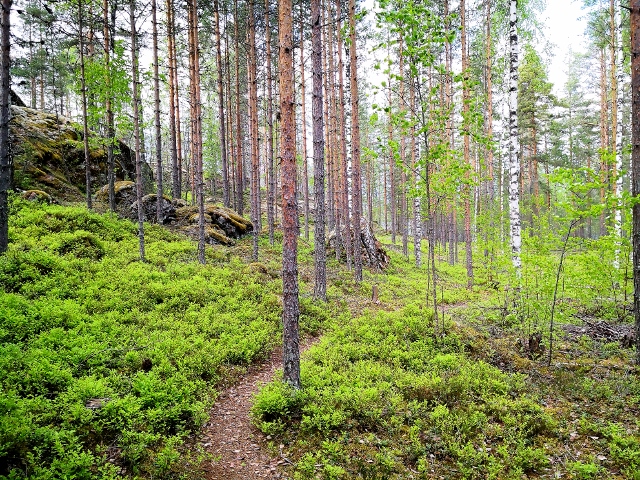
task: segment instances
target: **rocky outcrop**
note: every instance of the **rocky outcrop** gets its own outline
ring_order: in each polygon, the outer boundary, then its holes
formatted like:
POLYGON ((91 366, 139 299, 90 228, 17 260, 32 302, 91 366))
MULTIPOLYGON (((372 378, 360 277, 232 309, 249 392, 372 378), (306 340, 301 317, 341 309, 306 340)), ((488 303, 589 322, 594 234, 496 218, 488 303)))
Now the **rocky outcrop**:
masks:
MULTIPOLYGON (((82 126, 67 118, 14 104, 11 108, 10 134, 13 162, 13 187, 20 190, 43 190, 53 197, 65 201, 82 201, 85 196, 85 163, 82 126)), ((106 184, 107 162, 106 148, 98 135, 90 132, 90 164, 92 183, 96 186, 106 184)), ((115 163, 116 177, 122 180, 135 178, 135 167, 133 151, 123 142, 119 141, 116 148, 115 163)), ((150 190, 152 183, 151 169, 145 164, 144 170, 145 186, 150 190)))
MULTIPOLYGON (((366 266, 381 271, 387 268, 390 262, 390 258, 380 242, 375 237, 371 225, 363 219, 361 219, 361 229, 360 240, 362 247, 362 263, 366 266)), ((329 250, 335 255, 336 245, 336 231, 332 230, 327 237, 327 245, 329 250)), ((346 235, 350 235, 351 241, 353 246, 354 234, 352 227, 348 229, 343 228, 341 238, 345 238, 346 235)), ((346 254, 341 247, 341 261, 346 261, 346 254)))
MULTIPOLYGON (((227 245, 233 245, 237 239, 253 231, 253 226, 251 222, 232 210, 213 203, 206 203, 204 215, 205 225, 205 239, 207 243, 227 245)), ((194 206, 189 206, 181 199, 171 199, 164 195, 161 199, 162 217, 162 223, 194 239, 198 239, 199 229, 199 217, 198 208, 194 206)), ((116 213, 137 222, 138 216, 138 204, 136 196, 135 183, 128 181, 120 181, 115 184, 116 213)), ((142 199, 144 220, 153 223, 157 222, 157 194, 147 194, 142 199)), ((96 200, 104 203, 108 203, 108 186, 104 185, 96 194, 96 200)))
MULTIPOLYGON (((208 243, 216 243, 226 245, 233 245, 237 239, 253 231, 253 224, 233 210, 208 202, 205 206, 204 218, 205 222, 205 238, 208 243)), ((198 208, 194 206, 179 207, 176 211, 176 229, 194 238, 198 238, 198 227, 199 217, 198 208)))

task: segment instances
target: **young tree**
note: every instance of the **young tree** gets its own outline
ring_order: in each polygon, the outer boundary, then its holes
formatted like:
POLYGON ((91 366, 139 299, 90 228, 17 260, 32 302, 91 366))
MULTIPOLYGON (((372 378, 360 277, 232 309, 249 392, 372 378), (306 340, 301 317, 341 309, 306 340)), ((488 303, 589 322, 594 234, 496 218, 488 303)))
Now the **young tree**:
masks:
POLYGON ((8 219, 9 213, 8 192, 11 187, 11 175, 12 169, 9 142, 10 98, 10 51, 11 45, 10 22, 10 12, 13 0, 2 0, 1 4, 2 10, 0 14, 1 23, 0 28, 0 60, 1 64, 0 75, 0 254, 6 252, 8 245, 8 219))
POLYGON ((279 7, 279 68, 280 90, 281 132, 280 142, 282 181, 283 247, 283 267, 282 271, 283 283, 283 380, 297 390, 301 387, 298 321, 299 317, 297 249, 297 240, 299 232, 298 217, 298 207, 296 195, 296 178, 297 174, 295 148, 295 133, 293 49, 292 0, 281 0, 279 7))
POLYGON ((315 276, 314 297, 326 302, 326 257, 325 234, 325 208, 324 165, 324 142, 323 107, 322 52, 320 0, 311 0, 312 50, 312 68, 313 92, 312 101, 313 135, 314 179, 315 199, 315 222, 314 239, 315 261, 315 276))

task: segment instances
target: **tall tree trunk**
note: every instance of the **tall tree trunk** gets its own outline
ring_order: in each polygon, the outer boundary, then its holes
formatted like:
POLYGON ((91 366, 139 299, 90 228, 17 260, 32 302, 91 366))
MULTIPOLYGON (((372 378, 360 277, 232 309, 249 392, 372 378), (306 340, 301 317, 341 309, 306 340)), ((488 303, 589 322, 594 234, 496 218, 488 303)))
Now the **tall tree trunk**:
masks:
POLYGON ((258 117, 257 70, 256 42, 255 33, 255 19, 254 0, 249 0, 248 25, 248 31, 249 49, 247 61, 249 82, 249 111, 251 158, 251 179, 250 183, 251 197, 251 214, 253 226, 253 260, 257 262, 258 256, 258 237, 260 229, 260 194, 259 171, 258 117))
MULTIPOLYGON (((621 86, 622 72, 621 52, 622 46, 622 41, 620 15, 620 5, 616 9, 614 5, 615 10, 613 26, 615 29, 615 55, 613 64, 617 64, 616 89, 615 87, 616 96, 612 99, 612 103, 617 106, 615 109, 616 115, 612 122, 616 125, 615 146, 615 157, 614 180, 613 192, 615 197, 618 202, 622 200, 622 152, 623 148, 622 143, 622 90, 621 86)), ((616 240, 616 247, 614 265, 617 270, 619 268, 620 242, 622 234, 622 212, 620 208, 614 208, 614 229, 616 240)))
POLYGON ((10 12, 13 0, 2 0, 2 11, 0 15, 1 22, 0 29, 0 59, 1 63, 0 78, 0 255, 8 250, 8 220, 9 214, 8 193, 11 188, 12 178, 12 159, 10 154, 9 135, 10 107, 10 91, 11 87, 10 74, 10 49, 11 45, 10 24, 10 12))
POLYGON ((283 380, 297 390, 301 387, 298 321, 299 317, 297 249, 297 239, 299 231, 296 192, 295 123, 293 81, 294 83, 292 23, 292 0, 281 0, 279 7, 279 59, 281 130, 281 142, 280 147, 282 171, 283 250, 283 380))
POLYGON ((333 157, 332 131, 331 102, 332 96, 328 81, 332 78, 332 73, 328 68, 329 63, 327 59, 329 55, 328 46, 332 45, 330 33, 330 27, 327 23, 326 18, 326 9, 324 3, 321 6, 322 25, 326 27, 325 34, 325 40, 328 35, 330 40, 323 42, 322 59, 322 70, 326 73, 323 77, 324 95, 324 109, 323 116, 325 127, 326 168, 327 180, 327 199, 326 206, 327 226, 329 230, 335 229, 334 200, 333 157))
POLYGON ((103 30, 104 38, 104 60, 107 73, 105 78, 107 91, 105 102, 107 134, 106 142, 107 150, 107 174, 109 209, 113 212, 115 211, 115 175, 114 152, 115 131, 114 122, 114 113, 112 107, 112 79, 110 55, 111 53, 111 38, 109 22, 109 5, 108 0, 103 0, 103 16, 104 26, 103 30))
POLYGON ((265 0, 266 58, 267 80, 267 109, 266 113, 267 133, 267 181, 268 185, 267 202, 267 213, 269 236, 270 245, 274 245, 275 213, 276 182, 274 169, 273 122, 273 84, 271 58, 271 37, 269 11, 270 5, 269 0, 265 0))
POLYGON ((236 170, 236 210, 242 216, 244 209, 244 203, 243 199, 244 187, 243 157, 242 152, 242 138, 243 140, 240 103, 240 80, 239 57, 239 35, 238 26, 239 22, 238 7, 238 0, 234 0, 234 20, 235 76, 236 98, 236 170))
POLYGON ((162 207, 163 185, 162 152, 161 126, 160 115, 160 93, 159 76, 158 53, 158 42, 157 11, 156 0, 151 0, 152 21, 153 53, 154 109, 155 142, 157 195, 156 203, 157 209, 156 214, 158 224, 163 224, 164 220, 164 216, 162 207))
POLYGON ((325 227, 324 144, 323 105, 322 52, 320 0, 311 0, 312 50, 312 80, 313 84, 312 93, 313 145, 314 177, 315 217, 314 237, 315 273, 314 298, 326 301, 326 260, 325 227))
POLYGON ((175 19, 175 11, 172 0, 171 7, 168 11, 171 13, 172 33, 172 52, 169 59, 172 60, 173 80, 174 84, 173 89, 175 112, 175 127, 176 149, 177 171, 178 178, 177 187, 175 194, 175 198, 181 198, 183 182, 183 157, 182 134, 182 129, 180 113, 180 107, 179 84, 177 58, 177 49, 175 39, 176 30, 175 19))
POLYGON ((92 209, 91 186, 91 177, 89 147, 89 137, 87 113, 87 94, 85 70, 85 57, 84 50, 85 46, 84 37, 84 5, 83 0, 78 0, 78 7, 79 49, 80 60, 81 79, 81 96, 82 108, 83 130, 83 140, 85 167, 85 178, 86 198, 87 208, 92 209))
POLYGON ((143 191, 141 147, 140 134, 139 107, 140 98, 139 95, 139 75, 138 56, 137 33, 135 21, 136 21, 136 7, 135 0, 130 0, 130 17, 131 39, 132 74, 133 114, 134 145, 135 151, 136 177, 136 190, 139 244, 139 254, 141 262, 145 262, 144 225, 144 210, 142 204, 143 191))
POLYGON ((307 241, 309 240, 309 190, 308 167, 307 142, 306 133, 306 98, 305 77, 304 54, 304 20, 303 3, 300 1, 300 64, 301 98, 301 116, 302 138, 303 175, 304 214, 305 218, 304 236, 307 241))
MULTIPOLYGON (((345 232, 343 240, 347 259, 347 268, 351 269, 355 243, 359 243, 359 237, 353 233, 353 243, 349 227, 351 222, 350 220, 351 216, 349 206, 349 188, 348 169, 346 125, 347 121, 344 76, 342 27, 341 16, 342 16, 341 7, 342 0, 336 0, 337 34, 338 64, 339 114, 339 137, 338 141, 341 148, 341 172, 342 180, 341 184, 342 204, 342 217, 345 227, 345 232)), ((352 111, 352 127, 353 125, 353 116, 358 114, 352 111)), ((352 197, 355 202, 355 192, 352 192, 352 197)), ((353 127, 351 133, 352 139, 353 146, 353 127)), ((352 156, 352 169, 354 160, 352 156)), ((351 94, 353 97, 353 90, 351 94)))
POLYGON ((174 69, 175 39, 175 29, 173 21, 173 0, 166 0, 167 45, 168 61, 169 110, 169 136, 172 176, 172 189, 171 194, 173 199, 181 197, 180 178, 178 164, 178 158, 176 132, 176 117, 175 94, 174 90, 176 73, 174 69))
MULTIPOLYGON (((487 96, 486 129, 486 135, 489 142, 493 141, 493 104, 492 81, 492 48, 491 25, 491 0, 485 0, 486 10, 486 92, 487 96)), ((489 218, 485 238, 485 259, 489 254, 489 238, 494 239, 495 215, 495 201, 494 168, 493 169, 494 157, 493 147, 490 143, 486 149, 486 161, 488 169, 487 188, 487 210, 489 218)))
POLYGON ((330 149, 330 171, 332 200, 331 204, 331 208, 333 215, 335 234, 335 249, 336 259, 340 259, 342 247, 346 245, 343 242, 342 228, 344 211, 341 207, 343 199, 342 191, 343 185, 340 178, 342 145, 338 138, 339 133, 338 110, 338 105, 336 87, 336 77, 334 43, 333 15, 331 8, 331 1, 327 1, 327 6, 329 21, 327 25, 328 46, 329 84, 328 94, 330 109, 329 115, 330 121, 330 141, 328 142, 330 149))
POLYGON ((353 247, 355 278, 358 283, 363 280, 362 264, 361 218, 362 214, 360 148, 359 107, 359 97, 357 73, 356 17, 356 4, 355 0, 349 0, 349 11, 350 43, 349 47, 350 57, 351 121, 352 121, 351 138, 352 174, 353 188, 352 192, 353 202, 353 219, 354 243, 353 247))
MULTIPOLYGON (((640 0, 631 0, 631 28, 631 76, 632 110, 632 194, 636 199, 640 192, 640 0)), ((636 365, 640 365, 640 203, 633 203, 633 232, 632 239, 634 283, 634 303, 636 354, 636 365)))
MULTIPOLYGON (((400 135, 400 151, 401 177, 401 211, 400 211, 402 239, 402 248, 403 254, 408 260, 408 219, 407 188, 406 165, 405 159, 406 137, 406 129, 402 128, 400 135)), ((399 77, 400 84, 399 93, 399 109, 402 118, 405 118, 406 107, 405 106, 405 73, 404 62, 403 41, 402 34, 400 34, 399 43, 399 77)))
POLYGON ((509 152, 509 203, 510 235, 512 255, 512 260, 518 279, 521 275, 521 228, 519 198, 520 152, 518 133, 517 102, 519 53, 517 27, 517 0, 510 0, 510 32, 509 36, 510 44, 510 74, 509 97, 509 135, 510 139, 509 152))
POLYGON ((465 236, 466 266, 467 274, 468 288, 472 288, 473 282, 472 247, 471 222, 471 193, 470 184, 472 167, 470 158, 469 111, 469 101, 468 55, 467 46, 466 19, 466 9, 465 0, 461 0, 460 5, 461 33, 462 65, 463 87, 462 102, 463 100, 463 155, 466 168, 466 177, 467 181, 464 187, 465 236))
MULTIPOLYGON (((416 163, 416 129, 414 123, 411 127, 411 181, 414 193, 413 212, 414 255, 416 268, 420 268, 422 261, 421 243, 422 237, 422 226, 421 199, 419 193, 415 190, 420 178, 416 163)), ((415 87, 413 78, 410 78, 410 107, 414 113, 417 109, 415 94, 415 87)))
POLYGON ((204 186, 202 152, 202 125, 200 77, 198 26, 197 0, 187 0, 189 41, 190 75, 191 112, 192 116, 191 123, 192 149, 191 154, 192 182, 192 189, 195 194, 199 220, 198 225, 199 229, 198 242, 198 259, 201 264, 205 264, 205 230, 204 207, 204 186))
POLYGON ((229 175, 227 151, 224 106, 223 75, 223 68, 221 50, 220 19, 219 4, 219 0, 214 0, 215 31, 216 45, 216 62, 218 73, 217 80, 217 84, 219 108, 220 136, 222 177, 223 189, 223 205, 228 208, 230 207, 230 194, 229 175))
MULTIPOLYGON (((444 92, 445 98, 444 103, 447 114, 446 127, 446 137, 448 140, 449 148, 453 150, 455 148, 453 122, 453 116, 452 112, 453 108, 452 63, 452 46, 450 42, 446 40, 445 45, 445 57, 444 92)), ((457 225, 456 198, 455 193, 451 200, 448 222, 449 258, 449 262, 452 266, 456 263, 457 241, 457 225)), ((450 32, 449 1, 445 0, 443 6, 447 33, 450 32)))
MULTIPOLYGON (((392 243, 395 244, 396 240, 397 223, 396 198, 395 171, 395 155, 393 147, 393 125, 392 108, 393 104, 392 89, 392 76, 391 65, 389 69, 388 88, 388 101, 389 113, 388 118, 389 170, 389 182, 390 186, 389 190, 390 198, 389 197, 391 224, 391 233, 392 243)), ((390 59, 390 52, 388 51, 388 55, 390 59)))
MULTIPOLYGON (((606 67, 605 50, 600 48, 600 151, 600 181, 604 184, 606 177, 606 168, 605 153, 609 147, 608 130, 607 126, 608 120, 607 93, 606 88, 606 67)), ((600 236, 605 235, 605 218, 606 214, 603 210, 600 216, 600 236)), ((600 190, 600 202, 604 205, 605 190, 603 185, 600 190)))

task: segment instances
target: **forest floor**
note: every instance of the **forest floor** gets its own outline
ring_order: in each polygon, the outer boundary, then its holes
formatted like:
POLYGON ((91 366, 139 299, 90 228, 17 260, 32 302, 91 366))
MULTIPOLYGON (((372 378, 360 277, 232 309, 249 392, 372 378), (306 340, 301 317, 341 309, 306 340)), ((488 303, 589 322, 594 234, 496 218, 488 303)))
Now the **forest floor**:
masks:
MULTIPOLYGON (((277 347, 265 361, 250 366, 245 375, 241 376, 238 381, 222 391, 210 412, 210 419, 204 426, 199 441, 202 446, 202 450, 208 452, 211 456, 202 467, 206 480, 278 479, 284 477, 278 468, 289 460, 282 456, 274 457, 267 445, 272 436, 265 436, 252 424, 250 413, 254 397, 259 388, 272 381, 278 369, 282 367, 282 351, 277 347)), ((310 337, 303 340, 300 347, 302 355, 318 338, 310 337)))

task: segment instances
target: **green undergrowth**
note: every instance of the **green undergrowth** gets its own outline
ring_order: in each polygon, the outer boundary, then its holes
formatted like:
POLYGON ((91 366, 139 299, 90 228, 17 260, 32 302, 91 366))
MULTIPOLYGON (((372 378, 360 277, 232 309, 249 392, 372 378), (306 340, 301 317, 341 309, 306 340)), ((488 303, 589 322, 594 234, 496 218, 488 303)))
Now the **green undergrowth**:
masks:
POLYGON ((281 382, 275 382, 264 388, 256 398, 253 410, 255 422, 262 430, 288 445, 296 465, 293 473, 295 478, 427 478, 431 475, 447 473, 447 478, 519 478, 523 474, 541 469, 549 463, 543 448, 545 438, 553 428, 554 422, 537 401, 525 393, 524 375, 506 375, 489 364, 472 360, 465 354, 463 337, 452 331, 436 340, 429 325, 430 315, 413 304, 396 312, 370 312, 353 321, 334 328, 307 355, 302 366, 302 391, 294 392, 281 382))
MULTIPOLYGON (((133 223, 89 212, 83 207, 46 206, 15 200, 12 206, 9 251, 0 260, 0 478, 69 479, 109 479, 129 475, 151 478, 170 478, 184 472, 186 463, 197 464, 197 452, 187 453, 182 446, 186 437, 201 427, 216 396, 216 385, 240 374, 248 364, 268 353, 279 342, 281 313, 278 250, 274 249, 267 264, 251 264, 241 257, 246 239, 233 252, 222 247, 207 248, 207 266, 198 265, 196 244, 157 226, 146 226, 146 264, 138 260, 137 228, 133 223)), ((301 319, 303 332, 317 331, 328 314, 303 297, 301 319)))
MULTIPOLYGON (((286 473, 297 479, 402 479, 437 478, 492 479, 551 478, 590 479, 602 478, 637 479, 640 468, 640 388, 633 370, 631 351, 614 342, 598 342, 586 336, 577 338, 566 335, 562 325, 581 326, 584 318, 589 321, 628 322, 624 300, 628 288, 624 258, 620 270, 611 271, 613 256, 607 239, 571 243, 559 285, 554 334, 556 342, 552 367, 546 367, 551 304, 559 257, 555 246, 526 244, 524 280, 519 290, 507 257, 494 259, 474 251, 476 278, 472 289, 468 289, 463 257, 454 267, 447 264, 447 252, 437 251, 438 325, 434 323, 432 289, 426 265, 418 268, 391 246, 392 265, 385 274, 366 273, 359 292, 366 299, 376 286, 380 303, 361 301, 357 316, 332 322, 324 338, 302 358, 302 390, 293 391, 279 379, 264 387, 255 398, 252 412, 254 424, 270 437, 274 447, 291 462, 286 473), (546 351, 530 357, 521 347, 520 340, 540 331, 546 351)), ((336 294, 357 290, 347 277, 339 277, 331 288, 336 294)))

